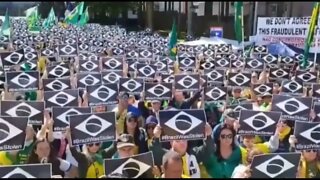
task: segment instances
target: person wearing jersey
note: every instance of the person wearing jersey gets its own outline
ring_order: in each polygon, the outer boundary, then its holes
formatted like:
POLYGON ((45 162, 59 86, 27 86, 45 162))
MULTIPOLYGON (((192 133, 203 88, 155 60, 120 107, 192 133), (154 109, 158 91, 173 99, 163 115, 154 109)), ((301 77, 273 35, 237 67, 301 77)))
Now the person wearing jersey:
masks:
POLYGON ((13 151, 0 151, 0 165, 12 165, 25 164, 27 161, 30 155, 33 148, 33 146, 36 140, 35 135, 34 128, 33 130, 32 126, 28 125, 26 129, 26 137, 25 141, 24 148, 23 150, 13 151))
POLYGON ((277 133, 275 133, 275 135, 270 137, 269 141, 264 143, 255 143, 255 136, 253 135, 242 135, 243 141, 240 145, 241 155, 242 159, 242 163, 244 164, 248 163, 245 161, 247 160, 248 152, 252 149, 257 149, 263 153, 264 154, 271 153, 275 152, 278 148, 279 144, 279 138, 277 133))
POLYGON ((82 146, 82 152, 79 152, 77 148, 75 146, 71 146, 71 141, 70 128, 66 128, 66 135, 68 142, 69 149, 72 156, 77 162, 78 166, 78 177, 81 178, 98 178, 104 175, 104 171, 103 162, 104 157, 102 155, 99 151, 101 146, 101 143, 94 143, 86 144, 82 146))
POLYGON ((259 105, 259 110, 262 111, 270 111, 271 107, 272 98, 272 94, 271 94, 267 92, 265 93, 261 96, 261 98, 262 102, 260 106, 259 105))

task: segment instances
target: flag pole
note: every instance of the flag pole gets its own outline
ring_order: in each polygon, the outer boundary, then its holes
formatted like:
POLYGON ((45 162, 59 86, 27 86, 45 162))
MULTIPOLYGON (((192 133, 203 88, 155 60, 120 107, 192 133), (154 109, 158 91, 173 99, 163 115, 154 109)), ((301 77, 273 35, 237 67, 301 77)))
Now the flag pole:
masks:
MULTIPOLYGON (((315 40, 315 49, 314 54, 315 52, 314 57, 314 69, 316 66, 317 57, 318 51, 318 34, 316 31, 315 40)), ((316 26, 315 28, 316 30, 318 26, 316 26)))
POLYGON ((244 57, 245 46, 244 45, 244 15, 243 10, 243 6, 242 4, 241 11, 241 17, 242 15, 241 21, 242 35, 242 48, 243 52, 242 50, 243 53, 242 53, 244 57))

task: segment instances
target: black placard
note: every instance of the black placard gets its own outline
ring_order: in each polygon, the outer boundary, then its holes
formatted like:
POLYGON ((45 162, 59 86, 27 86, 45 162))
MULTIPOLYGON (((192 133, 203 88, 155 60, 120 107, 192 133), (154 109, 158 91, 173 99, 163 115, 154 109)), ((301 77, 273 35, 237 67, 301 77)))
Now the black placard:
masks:
POLYGON ((148 100, 170 100, 172 97, 172 83, 145 83, 145 88, 144 86, 145 94, 145 99, 148 100))
POLYGON ((194 91, 199 90, 200 86, 200 76, 197 74, 179 74, 174 76, 175 80, 175 90, 188 91, 194 91))
POLYGON ((71 133, 72 145, 77 145, 93 143, 99 142, 103 142, 114 141, 116 137, 116 132, 115 125, 116 121, 115 112, 107 112, 103 113, 87 114, 69 116, 70 127, 71 133))
POLYGON ((30 71, 26 72, 6 72, 6 81, 8 86, 8 90, 9 92, 26 91, 31 91, 38 90, 39 86, 39 72, 37 71, 30 71))
POLYGON ((101 73, 81 73, 77 74, 77 87, 80 88, 86 88, 86 86, 101 84, 102 82, 102 80, 101 73))
POLYGON ((0 166, 0 177, 5 179, 10 178, 26 178, 24 179, 31 178, 40 178, 51 179, 52 177, 52 164, 50 163, 48 164, 34 164, 16 165, 4 166, 0 166))
POLYGON ((69 121, 68 116, 70 115, 89 114, 91 113, 91 108, 89 107, 52 107, 52 115, 54 123, 54 131, 64 131, 67 129, 65 128, 69 126, 69 121))
POLYGON ((215 86, 217 87, 207 87, 205 91, 205 101, 213 101, 226 100, 227 96, 227 87, 219 87, 215 86))
POLYGON ((309 119, 310 112, 312 105, 312 98, 304 97, 293 97, 281 95, 273 95, 272 102, 272 111, 277 111, 282 112, 282 117, 283 119, 296 121, 297 120, 304 121, 308 121, 309 119))
POLYGON ((240 128, 239 128, 237 133, 241 135, 254 135, 267 136, 273 136, 276 129, 276 126, 281 117, 281 113, 279 112, 264 112, 249 110, 240 110, 240 115, 239 119, 240 123, 240 128))
POLYGON ((118 94, 118 84, 114 83, 113 84, 95 85, 91 86, 87 86, 88 100, 89 106, 95 106, 106 105, 117 104, 118 102, 118 98, 117 100, 118 94))
POLYGON ((297 139, 297 143, 295 147, 298 150, 307 150, 314 149, 312 150, 319 149, 320 149, 320 137, 317 135, 320 128, 320 124, 317 122, 311 122, 299 121, 295 121, 294 132, 294 134, 297 139))
POLYGON ((296 178, 297 171, 299 163, 301 157, 301 153, 274 153, 270 154, 266 154, 254 156, 251 165, 252 174, 251 172, 251 178, 296 178))
POLYGON ((229 77, 228 84, 230 86, 238 86, 242 87, 244 86, 249 87, 251 83, 251 74, 249 73, 229 73, 229 77))
POLYGON ((29 117, 29 121, 28 123, 32 125, 42 125, 44 117, 43 113, 44 109, 44 102, 30 101, 20 102, 22 101, 0 101, 1 107, 1 116, 18 117, 29 117))
POLYGON ((154 164, 154 160, 152 152, 148 152, 146 153, 140 154, 126 158, 108 159, 104 159, 105 173, 106 175, 119 173, 117 174, 124 174, 128 176, 128 178, 154 178, 152 171, 154 164))
POLYGON ((144 81, 143 79, 135 78, 134 79, 128 78, 120 78, 119 88, 119 92, 128 92, 132 94, 140 94, 143 90, 144 85, 144 81))
POLYGON ((78 106, 79 104, 78 98, 79 96, 79 90, 77 89, 66 89, 68 90, 58 91, 48 91, 44 92, 44 96, 45 104, 46 108, 49 108, 57 106, 58 107, 71 107, 78 106))
POLYGON ((24 148, 26 133, 26 127, 28 123, 28 117, 18 117, 0 116, 0 122, 1 126, 0 129, 3 134, 3 135, 0 139, 0 151, 8 151, 23 150, 24 148))
POLYGON ((52 78, 48 79, 43 79, 43 87, 44 91, 62 91, 67 89, 71 89, 71 83, 70 79, 61 79, 52 78))
POLYGON ((206 122, 206 118, 204 110, 166 110, 164 111, 160 111, 159 114, 160 126, 162 127, 163 131, 163 132, 160 138, 161 141, 182 140, 194 140, 201 139, 205 138, 205 130, 204 132, 206 122))

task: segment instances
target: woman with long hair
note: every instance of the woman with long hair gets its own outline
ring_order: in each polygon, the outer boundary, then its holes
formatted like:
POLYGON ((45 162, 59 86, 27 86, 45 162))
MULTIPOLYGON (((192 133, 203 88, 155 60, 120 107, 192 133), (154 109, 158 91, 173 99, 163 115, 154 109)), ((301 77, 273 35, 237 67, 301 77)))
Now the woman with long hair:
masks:
POLYGON ((123 133, 132 135, 134 138, 134 142, 136 146, 135 149, 135 154, 139 154, 144 153, 148 151, 147 139, 148 139, 145 131, 143 128, 139 128, 138 123, 138 119, 139 117, 134 114, 130 112, 129 112, 126 117, 125 121, 124 122, 124 129, 123 133))
MULTIPOLYGON (((79 152, 76 147, 70 147, 70 152, 73 158, 77 161, 78 167, 78 178, 99 178, 99 177, 104 175, 103 164, 103 159, 101 155, 100 156, 99 151, 101 144, 99 143, 90 143, 92 144, 87 144, 82 146, 82 152, 79 152)), ((69 130, 67 130, 67 136, 70 146, 71 139, 69 130)))
POLYGON ((292 122, 285 120, 280 120, 278 126, 277 125, 279 140, 279 146, 277 151, 274 152, 277 153, 283 153, 291 151, 290 150, 289 136, 293 134, 293 127, 292 122))
POLYGON ((205 166, 208 173, 212 178, 230 178, 236 166, 237 167, 241 162, 241 152, 239 147, 235 142, 236 131, 231 127, 225 124, 221 127, 221 130, 219 134, 219 138, 215 140, 215 149, 214 153, 211 153, 208 158, 203 161, 203 165, 205 166))
POLYGON ((320 178, 320 162, 318 156, 318 151, 316 150, 303 150, 298 170, 298 173, 297 178, 320 178))
MULTIPOLYGON (((297 178, 320 178, 320 166, 319 151, 317 150, 302 150, 301 154, 301 158, 300 163, 298 169, 297 178)), ((290 146, 290 150, 291 152, 295 152, 295 146, 297 142, 297 140, 295 136, 293 135, 291 135, 289 139, 290 146)))
POLYGON ((52 165, 52 171, 53 175, 60 175, 64 178, 64 174, 70 170, 71 166, 72 165, 68 162, 60 158, 56 157, 56 153, 53 150, 49 142, 45 139, 40 139, 42 140, 37 140, 34 145, 28 160, 27 163, 28 164, 48 163, 51 163, 52 165))

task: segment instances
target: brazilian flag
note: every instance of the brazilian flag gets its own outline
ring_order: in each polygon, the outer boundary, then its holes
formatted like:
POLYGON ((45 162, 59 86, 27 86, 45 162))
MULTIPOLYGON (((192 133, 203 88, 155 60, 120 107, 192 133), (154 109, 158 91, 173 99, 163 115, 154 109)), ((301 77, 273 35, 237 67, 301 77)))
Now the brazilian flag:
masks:
POLYGON ((305 40, 304 55, 304 59, 301 65, 305 69, 308 64, 309 52, 311 44, 312 43, 314 39, 314 35, 318 21, 319 11, 319 2, 315 2, 313 8, 311 19, 309 27, 309 29, 307 37, 305 40))
POLYGON ((177 52, 176 46, 177 42, 177 30, 175 20, 173 22, 172 29, 170 35, 169 48, 170 52, 170 56, 176 56, 177 52))
POLYGON ((235 10, 234 15, 235 20, 234 24, 235 34, 236 40, 239 42, 237 43, 241 43, 243 40, 244 33, 243 28, 244 24, 243 23, 243 2, 235 2, 234 5, 235 8, 233 9, 235 10))

